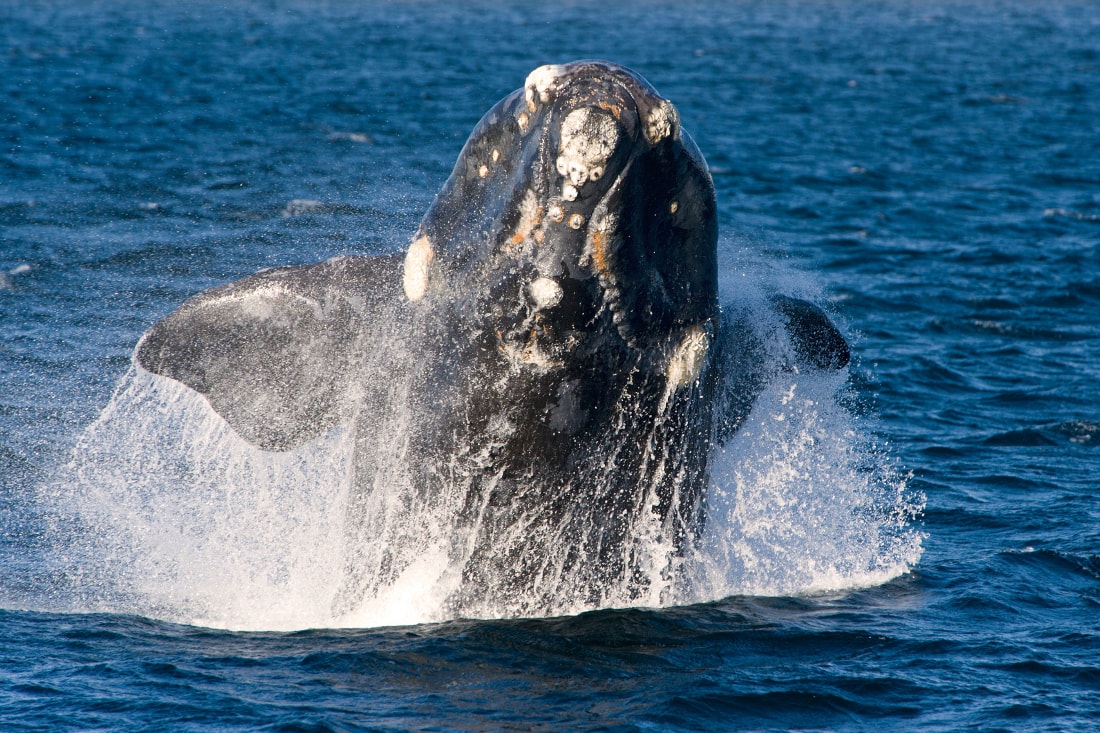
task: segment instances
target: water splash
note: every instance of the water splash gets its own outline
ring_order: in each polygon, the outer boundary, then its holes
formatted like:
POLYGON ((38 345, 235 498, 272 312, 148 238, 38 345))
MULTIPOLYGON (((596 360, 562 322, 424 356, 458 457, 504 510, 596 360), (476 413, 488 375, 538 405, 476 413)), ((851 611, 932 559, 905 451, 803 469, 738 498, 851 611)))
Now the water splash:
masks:
MULTIPOLYGON (((398 625, 442 620, 454 615, 453 597, 463 589, 463 570, 483 529, 463 507, 466 484, 456 475, 451 490, 424 500, 406 469, 407 421, 418 418, 400 379, 391 388, 388 414, 373 436, 356 435, 356 428, 337 429, 299 449, 284 453, 262 451, 244 441, 190 388, 135 368, 130 371, 97 421, 85 430, 66 469, 47 487, 44 499, 55 519, 58 571, 67 588, 57 590, 70 610, 132 613, 199 625, 237 629, 296 629, 312 627, 398 625), (369 491, 354 488, 364 451, 372 465, 369 491)), ((680 558, 650 512, 638 511, 625 551, 648 582, 608 590, 597 605, 666 605, 709 600, 736 594, 798 594, 874 585, 905 572, 920 558, 922 536, 909 525, 919 507, 859 422, 836 400, 847 375, 805 375, 778 370, 735 437, 713 455, 705 532, 693 550, 680 558)), ((569 596, 569 566, 550 559, 542 572, 563 574, 535 584, 532 593, 558 588, 563 596, 541 606, 560 614, 591 609, 592 600, 569 596)), ((740 297, 762 335, 774 334, 759 288, 740 288, 740 297)), ((534 603, 520 598, 510 609, 467 599, 462 613, 485 616, 508 615, 534 603)), ((585 521, 598 521, 591 507, 585 521)))
POLYGON ((286 453, 264 452, 244 442, 196 393, 179 383, 132 368, 99 418, 85 430, 73 452, 73 460, 47 488, 45 499, 55 515, 55 538, 67 563, 61 573, 77 578, 73 610, 131 613, 215 627, 281 629, 331 625, 331 601, 340 579, 343 527, 348 490, 351 435, 335 431, 300 451, 286 453))
POLYGON ((697 559, 695 592, 699 601, 739 594, 782 596, 842 590, 879 584, 908 571, 920 558, 922 536, 910 524, 921 508, 921 499, 906 492, 905 480, 890 468, 889 460, 860 429, 857 420, 837 403, 836 395, 844 386, 844 375, 790 375, 785 379, 776 379, 759 398, 751 414, 734 438, 719 450, 712 464, 712 483, 708 500, 708 522, 697 559))

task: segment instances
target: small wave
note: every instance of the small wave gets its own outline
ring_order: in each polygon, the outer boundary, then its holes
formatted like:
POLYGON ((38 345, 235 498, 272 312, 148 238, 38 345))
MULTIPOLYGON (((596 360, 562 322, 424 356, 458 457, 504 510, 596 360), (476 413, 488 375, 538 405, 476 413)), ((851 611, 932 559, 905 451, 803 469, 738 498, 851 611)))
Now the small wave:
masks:
POLYGON ((1020 550, 1008 551, 1000 553, 1001 557, 1012 562, 1017 562, 1039 567, 1047 571, 1062 573, 1068 572, 1077 575, 1082 575, 1091 579, 1100 580, 1100 556, 1096 555, 1086 556, 1046 549, 1038 549, 1028 545, 1020 550))
POLYGON ((329 141, 348 141, 361 144, 374 144, 374 139, 368 134, 361 132, 335 131, 328 134, 329 141))
POLYGON ((281 209, 280 214, 283 218, 290 218, 302 216, 327 215, 339 214, 346 215, 378 215, 375 210, 347 204, 331 204, 317 200, 300 198, 291 200, 281 209))
POLYGON ((329 125, 317 124, 307 125, 310 129, 325 133, 327 141, 336 142, 348 142, 365 145, 374 145, 376 141, 373 136, 366 132, 359 130, 338 129, 329 125))
POLYGON ((282 211, 282 216, 287 217, 316 214, 327 213, 325 204, 321 201, 309 199, 293 199, 286 204, 282 211))
POLYGON ((15 282, 14 278, 21 275, 30 272, 32 268, 29 264, 24 263, 16 266, 7 271, 0 271, 0 290, 9 290, 14 288, 15 282))
POLYGON ((1021 428, 994 434, 983 441, 985 445, 1007 447, 1053 446, 1068 442, 1079 445, 1100 445, 1100 423, 1078 420, 1021 428))
POLYGON ((1100 222, 1100 215, 1087 214, 1077 211, 1060 208, 1046 208, 1043 213, 1043 218, 1062 218, 1093 222, 1100 222))
POLYGON ((963 100, 963 105, 968 106, 1005 105, 1026 105, 1030 101, 1024 98, 1006 94, 995 94, 993 95, 974 97, 970 97, 963 100))
POLYGON ((211 191, 218 191, 244 189, 249 187, 249 183, 245 180, 231 179, 216 181, 206 186, 206 190, 211 191))
POLYGON ((1088 334, 1052 328, 1030 326, 988 318, 973 318, 956 322, 937 318, 930 322, 929 327, 941 333, 949 333, 955 331, 996 335, 1013 339, 1067 342, 1084 340, 1090 338, 1088 334))

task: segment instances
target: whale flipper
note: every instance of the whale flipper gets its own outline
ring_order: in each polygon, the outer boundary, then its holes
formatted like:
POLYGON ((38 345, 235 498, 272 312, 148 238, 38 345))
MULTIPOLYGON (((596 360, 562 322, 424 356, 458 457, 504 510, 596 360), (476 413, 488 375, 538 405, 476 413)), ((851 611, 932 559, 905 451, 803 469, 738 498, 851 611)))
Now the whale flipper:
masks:
POLYGON ((773 295, 767 300, 782 321, 784 335, 782 340, 789 344, 790 352, 779 360, 769 356, 764 334, 758 332, 753 312, 739 313, 737 307, 729 307, 723 316, 715 346, 716 377, 718 382, 715 394, 715 436, 719 446, 728 441, 748 416, 759 396, 778 372, 796 370, 803 373, 835 371, 846 367, 851 359, 848 343, 826 313, 811 302, 783 295, 773 295))
POLYGON ((312 265, 275 268, 198 294, 146 332, 135 351, 137 362, 148 371, 180 381, 205 396, 215 411, 248 441, 266 450, 290 450, 353 418, 356 400, 347 398, 350 390, 362 387, 355 378, 358 358, 372 325, 382 322, 383 311, 399 303, 402 259, 396 256, 376 257, 342 257, 312 265))
POLYGON ((823 310, 810 302, 788 296, 776 295, 771 298, 772 303, 785 320, 787 332, 801 368, 822 371, 843 369, 848 364, 850 357, 849 347, 845 339, 823 310))

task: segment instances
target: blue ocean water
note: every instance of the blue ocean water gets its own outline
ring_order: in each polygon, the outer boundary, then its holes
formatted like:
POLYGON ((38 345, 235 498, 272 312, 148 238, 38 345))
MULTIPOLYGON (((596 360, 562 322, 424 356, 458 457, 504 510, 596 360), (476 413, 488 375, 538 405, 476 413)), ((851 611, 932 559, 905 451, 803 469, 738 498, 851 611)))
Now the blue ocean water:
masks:
POLYGON ((6 730, 868 730, 1095 730, 1100 714, 1100 144, 1100 9, 1090 2, 903 2, 441 4, 332 2, 130 3, 4 3, 0 8, 0 572, 0 726, 6 730), (359 629, 229 631, 170 621, 160 605, 106 613, 66 534, 83 532, 41 497, 124 377, 139 335, 192 294, 266 267, 402 249, 480 115, 542 63, 601 57, 635 68, 675 103, 709 163, 716 183, 726 262, 759 261, 822 297, 852 341, 855 359, 840 401, 922 514, 910 526, 923 534, 920 562, 891 580, 850 589, 787 596, 745 594, 677 608, 603 610, 553 619, 465 620, 359 629))

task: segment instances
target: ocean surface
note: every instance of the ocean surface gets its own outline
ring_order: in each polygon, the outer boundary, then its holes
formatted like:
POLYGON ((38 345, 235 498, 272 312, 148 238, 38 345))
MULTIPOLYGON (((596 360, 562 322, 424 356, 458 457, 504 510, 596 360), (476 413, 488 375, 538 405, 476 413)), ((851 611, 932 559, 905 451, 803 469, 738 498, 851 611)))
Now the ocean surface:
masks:
POLYGON ((0 730, 70 731, 741 730, 1095 731, 1100 725, 1100 5, 1090 2, 692 2, 582 3, 132 2, 0 2, 0 730), (478 118, 540 64, 603 57, 637 70, 674 103, 709 164, 717 188, 725 291, 775 282, 825 306, 851 341, 854 361, 842 380, 818 386, 817 407, 793 414, 788 391, 765 395, 723 463, 736 504, 716 525, 740 562, 708 596, 659 608, 598 609, 556 618, 448 619, 408 604, 363 612, 356 623, 326 623, 333 497, 294 480, 324 475, 326 443, 278 479, 288 499, 198 477, 190 488, 150 443, 192 447, 200 402, 174 414, 134 403, 130 357, 140 334, 195 293, 268 267, 403 250, 478 118), (237 505, 216 492, 235 489, 237 505))

